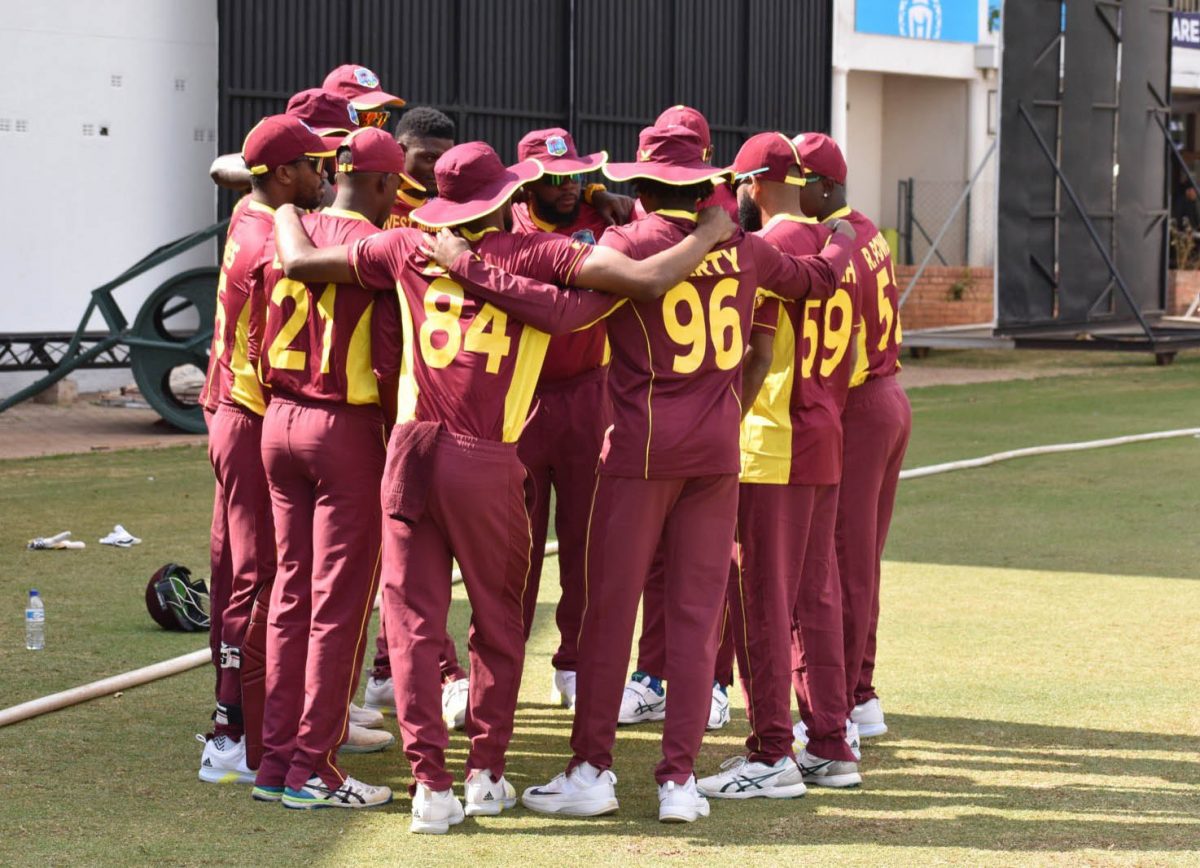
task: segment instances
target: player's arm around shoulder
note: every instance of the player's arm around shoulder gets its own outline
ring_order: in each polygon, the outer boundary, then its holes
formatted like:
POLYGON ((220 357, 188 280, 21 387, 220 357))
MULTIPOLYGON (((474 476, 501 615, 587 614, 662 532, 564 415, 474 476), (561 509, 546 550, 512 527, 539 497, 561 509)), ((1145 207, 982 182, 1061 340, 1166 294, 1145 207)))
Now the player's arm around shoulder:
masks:
POLYGON ((275 211, 275 244, 278 258, 285 277, 305 283, 314 282, 350 283, 356 280, 348 258, 350 247, 346 245, 320 248, 314 245, 301 220, 301 211, 291 204, 284 204, 275 211))

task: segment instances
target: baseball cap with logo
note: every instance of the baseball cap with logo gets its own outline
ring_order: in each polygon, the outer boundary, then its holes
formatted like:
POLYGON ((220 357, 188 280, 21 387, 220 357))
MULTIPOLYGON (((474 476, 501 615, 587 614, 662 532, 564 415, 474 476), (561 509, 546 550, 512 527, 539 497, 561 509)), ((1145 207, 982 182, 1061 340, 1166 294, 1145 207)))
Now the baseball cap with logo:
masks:
POLYGON ((696 133, 700 137, 705 153, 705 160, 711 156, 711 133, 709 125, 703 114, 696 109, 685 105, 677 105, 663 111, 655 121, 655 126, 664 126, 677 125, 686 127, 696 133))
POLYGON ((543 165, 536 161, 528 159, 506 168, 492 147, 484 142, 468 142, 449 149, 437 161, 434 168, 438 195, 412 212, 410 216, 413 220, 434 228, 467 223, 491 213, 504 204, 521 185, 537 179, 544 173, 543 165))
POLYGON ((705 148, 699 135, 687 127, 674 125, 665 127, 655 126, 644 128, 640 133, 636 163, 608 163, 603 169, 605 175, 615 181, 621 182, 639 178, 646 178, 668 184, 682 186, 717 179, 728 174, 728 169, 711 166, 704 158, 705 148))
POLYGON ((264 174, 280 166, 308 157, 324 157, 334 155, 334 150, 328 147, 312 128, 294 115, 283 114, 265 117, 247 134, 242 151, 243 158, 250 172, 255 175, 264 174))
POLYGON ((357 112, 346 98, 321 88, 311 88, 295 94, 289 99, 285 113, 296 116, 311 127, 322 139, 327 147, 335 149, 345 136, 359 127, 357 112))
POLYGON ((424 191, 424 187, 405 173, 405 153, 402 147, 392 136, 380 129, 370 127, 358 129, 347 135, 340 145, 337 169, 338 173, 379 173, 399 175, 406 185, 418 191, 424 191), (348 155, 350 161, 344 161, 348 155), (343 149, 350 149, 348 154, 343 149))
POLYGON ((381 90, 379 77, 367 67, 357 64, 344 64, 331 71, 323 81, 323 89, 340 95, 349 100, 354 107, 359 110, 376 109, 385 106, 405 106, 405 100, 381 90))
POLYGON ((549 128, 529 132, 518 142, 517 155, 519 160, 535 159, 543 166, 546 172, 552 174, 567 175, 597 171, 608 161, 608 155, 605 150, 582 157, 578 153, 573 138, 567 130, 560 128, 549 128))
POLYGON ((847 165, 841 149, 831 137, 822 133, 802 133, 792 139, 796 147, 807 174, 829 178, 839 185, 845 185, 847 174, 847 165))
POLYGON ((741 147, 730 170, 737 179, 756 177, 762 180, 787 183, 802 187, 806 183, 802 175, 804 168, 795 144, 781 132, 764 132, 752 136, 741 147), (794 169, 800 174, 789 174, 794 169))

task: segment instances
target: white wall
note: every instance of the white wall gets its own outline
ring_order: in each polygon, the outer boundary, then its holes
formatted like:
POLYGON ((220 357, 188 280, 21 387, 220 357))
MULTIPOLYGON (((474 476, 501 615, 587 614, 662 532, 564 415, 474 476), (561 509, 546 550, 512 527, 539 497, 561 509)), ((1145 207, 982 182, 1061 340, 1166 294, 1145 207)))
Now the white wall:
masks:
POLYGON ((883 154, 885 144, 883 78, 880 73, 855 71, 848 74, 846 110, 847 122, 844 150, 848 165, 847 186, 848 201, 880 226, 893 226, 895 222, 895 211, 885 214, 882 206, 883 154))
MULTIPOLYGON (((0 209, 0 235, 5 253, 4 305, 0 305, 0 332, 71 331, 76 327, 92 288, 113 277, 158 246, 215 221, 215 191, 206 170, 216 152, 217 100, 216 7, 212 0, 41 0, 32 3, 4 2, 0 28, 0 159, 9 170, 5 180, 7 207, 0 209)), ((215 262, 215 244, 211 242, 115 291, 117 298, 131 322, 142 300, 163 280, 183 269, 215 262)), ((98 388, 131 381, 128 370, 77 376, 84 388, 98 388)), ((34 377, 0 374, 0 395, 9 394, 34 377)), ((104 328, 98 317, 91 327, 104 328)))

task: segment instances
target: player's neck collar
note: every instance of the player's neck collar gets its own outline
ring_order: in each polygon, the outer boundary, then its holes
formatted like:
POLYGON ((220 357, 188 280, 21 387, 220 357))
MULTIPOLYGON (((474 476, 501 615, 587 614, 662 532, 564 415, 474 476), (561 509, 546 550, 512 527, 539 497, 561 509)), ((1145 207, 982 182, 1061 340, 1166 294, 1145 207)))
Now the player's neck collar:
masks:
POLYGON ((808 224, 816 224, 818 221, 814 218, 803 215, 792 214, 785 212, 778 212, 770 218, 762 228, 766 230, 779 223, 784 221, 808 224))
POLYGON ((371 222, 367 217, 358 212, 346 209, 335 208, 331 206, 322 209, 322 213, 332 216, 365 221, 366 222, 371 222))
POLYGON ((657 209, 654 213, 658 214, 664 217, 689 220, 693 222, 698 222, 698 213, 695 211, 690 211, 682 209, 657 209))
POLYGON ((258 201, 252 197, 247 197, 246 202, 247 209, 254 210, 269 214, 274 214, 276 209, 265 203, 258 201))
POLYGON ((841 219, 847 217, 852 213, 852 209, 847 205, 825 217, 822 222, 828 222, 837 219, 841 219))
POLYGON ((489 233, 500 231, 498 227, 492 226, 476 232, 463 228, 459 230, 462 237, 472 244, 476 243, 489 233))
POLYGON ((555 232, 559 227, 552 223, 544 220, 539 217, 536 212, 535 206, 533 201, 527 202, 527 212, 531 220, 538 229, 544 232, 555 232))

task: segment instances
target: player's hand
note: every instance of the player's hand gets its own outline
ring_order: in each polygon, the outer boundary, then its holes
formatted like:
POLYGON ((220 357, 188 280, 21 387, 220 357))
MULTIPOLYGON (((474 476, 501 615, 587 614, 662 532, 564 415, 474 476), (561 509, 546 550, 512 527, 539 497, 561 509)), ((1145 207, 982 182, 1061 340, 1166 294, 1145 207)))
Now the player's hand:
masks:
POLYGON ((608 225, 623 225, 629 222, 634 206, 634 198, 602 190, 598 190, 592 194, 591 204, 608 225))
POLYGON ((724 208, 720 206, 709 206, 704 208, 698 213, 697 230, 705 232, 707 237, 713 238, 713 243, 718 244, 730 239, 738 228, 724 208))
POLYGON ((442 228, 435 236, 430 254, 432 259, 444 268, 450 268, 451 264, 463 253, 469 251, 470 247, 467 241, 446 228, 442 228))
POLYGON ((855 240, 857 235, 853 227, 850 222, 839 218, 834 229, 835 233, 845 236, 848 240, 855 240))

